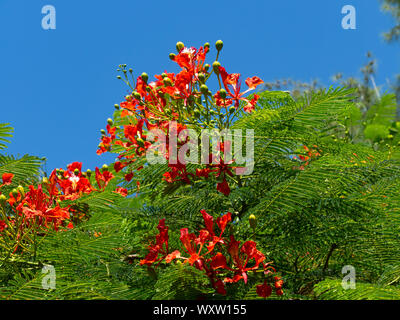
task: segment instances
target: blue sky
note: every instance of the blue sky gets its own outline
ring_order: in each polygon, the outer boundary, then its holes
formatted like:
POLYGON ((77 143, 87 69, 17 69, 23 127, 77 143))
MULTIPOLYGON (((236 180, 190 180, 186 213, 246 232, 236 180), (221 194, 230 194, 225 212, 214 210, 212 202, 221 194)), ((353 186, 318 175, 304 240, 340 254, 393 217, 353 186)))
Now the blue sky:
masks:
POLYGON ((118 64, 125 63, 132 67, 137 76, 145 71, 151 76, 175 69, 174 63, 169 60, 168 54, 175 51, 175 42, 182 41, 189 46, 199 47, 208 41, 213 45, 218 38, 225 41, 221 61, 228 71, 242 73, 244 77, 256 75, 267 81, 290 77, 302 81, 318 79, 327 86, 331 84, 331 76, 340 71, 346 76, 360 76, 359 69, 366 60, 366 51, 372 51, 378 60, 377 85, 383 85, 400 71, 399 44, 385 44, 381 34, 394 24, 391 16, 381 13, 378 0, 305 0, 272 1, 268 0, 226 1, 143 1, 125 0, 103 1, 51 0, 0 0, 0 84, 1 122, 9 122, 16 129, 8 152, 14 154, 31 154, 47 158, 47 170, 57 167, 63 167, 74 161, 82 161, 84 168, 93 168, 112 161, 114 157, 110 155, 97 156, 96 151, 101 129, 105 127, 106 119, 112 115, 115 103, 119 103, 127 93, 127 88, 116 77, 118 64), (342 6, 352 4, 357 10, 357 30, 345 30, 341 28, 342 6), (50 4, 56 8, 56 30, 42 30, 42 6, 50 4))

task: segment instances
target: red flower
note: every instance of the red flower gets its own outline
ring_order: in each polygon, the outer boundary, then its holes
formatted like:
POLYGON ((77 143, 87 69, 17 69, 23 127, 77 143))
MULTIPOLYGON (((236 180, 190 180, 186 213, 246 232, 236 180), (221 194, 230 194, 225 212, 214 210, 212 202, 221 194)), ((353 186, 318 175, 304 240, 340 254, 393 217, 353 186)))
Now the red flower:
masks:
POLYGON ((67 166, 68 172, 69 170, 72 174, 76 169, 78 169, 80 173, 81 172, 82 164, 81 162, 74 162, 70 164, 67 166))
POLYGON ((202 213, 206 228, 207 229, 210 241, 207 247, 208 251, 208 253, 211 252, 218 243, 224 244, 225 243, 222 237, 228 222, 231 221, 231 213, 229 212, 221 217, 218 217, 216 222, 220 230, 220 232, 219 236, 215 236, 213 228, 213 217, 204 210, 199 211, 202 213))
POLYGON ((214 288, 215 288, 217 293, 224 295, 226 295, 226 291, 225 286, 223 281, 219 279, 220 280, 217 280, 214 284, 214 288))
POLYGON ((217 184, 217 190, 222 193, 226 196, 229 196, 230 192, 231 191, 227 182, 225 178, 222 182, 218 183, 217 184))
POLYGON ((251 77, 253 78, 247 78, 245 82, 249 89, 254 89, 259 85, 265 82, 256 76, 251 77))
POLYGON ((222 253, 218 252, 212 259, 211 264, 210 264, 213 269, 217 269, 221 268, 225 269, 229 269, 226 258, 222 253))
POLYGON ((5 173, 2 175, 3 185, 10 185, 12 182, 12 180, 14 176, 14 174, 10 173, 5 173))
POLYGON ((127 182, 131 181, 134 175, 132 172, 130 173, 125 175, 125 177, 124 177, 126 181, 129 181, 127 182))
POLYGON ((118 161, 114 163, 114 169, 117 173, 123 169, 123 168, 128 164, 124 163, 118 161))
POLYGON ((259 295, 261 297, 266 298, 270 296, 272 292, 272 289, 270 285, 269 286, 265 280, 264 283, 256 286, 256 291, 258 296, 259 295))
POLYGON ((213 225, 213 217, 206 212, 205 210, 202 210, 200 211, 203 217, 207 231, 211 234, 210 235, 214 236, 213 225))
POLYGON ((119 194, 123 196, 124 197, 126 197, 128 194, 128 192, 126 188, 119 187, 118 186, 114 192, 119 194))
POLYGON ((101 190, 104 190, 107 185, 112 178, 114 178, 114 177, 110 171, 104 170, 102 174, 97 166, 96 168, 95 171, 95 177, 98 185, 101 190))
MULTIPOLYGON (((233 74, 228 74, 224 68, 220 65, 219 70, 223 83, 228 95, 227 101, 233 101, 236 108, 239 106, 239 101, 245 101, 249 104, 254 106, 258 98, 254 99, 254 98, 250 101, 244 97, 245 94, 254 89, 260 84, 262 83, 262 80, 257 77, 249 78, 246 81, 246 83, 249 87, 249 89, 243 92, 240 92, 241 86, 240 78, 240 74, 235 73, 233 74)), ((249 112, 251 108, 247 107, 245 111, 249 112)))
POLYGON ((239 246, 240 242, 235 240, 233 235, 231 236, 231 240, 228 246, 228 251, 232 258, 233 262, 235 266, 235 276, 231 279, 226 277, 224 281, 230 283, 237 282, 242 278, 246 284, 247 282, 247 271, 255 270, 258 269, 259 265, 265 258, 265 257, 261 252, 256 249, 256 243, 253 241, 246 241, 242 246, 239 254, 239 246), (247 266, 249 262, 254 259, 255 264, 252 266, 247 266))
MULTIPOLYGON (((165 219, 160 219, 157 228, 159 230, 159 234, 156 236, 156 240, 154 244, 149 245, 148 250, 149 248, 149 252, 145 258, 140 261, 140 265, 145 264, 149 266, 156 262, 160 262, 167 257, 169 261, 174 257, 170 256, 168 257, 168 239, 169 241, 168 232, 168 228, 165 224, 165 219), (158 256, 161 254, 160 259, 158 256)), ((178 255, 175 250, 174 254, 176 258, 178 255)))
POLYGON ((284 282, 283 281, 280 277, 276 276, 274 277, 275 283, 275 288, 277 289, 281 289, 283 285, 284 282))
POLYGON ((0 220, 0 232, 2 232, 7 226, 7 225, 4 220, 0 220))

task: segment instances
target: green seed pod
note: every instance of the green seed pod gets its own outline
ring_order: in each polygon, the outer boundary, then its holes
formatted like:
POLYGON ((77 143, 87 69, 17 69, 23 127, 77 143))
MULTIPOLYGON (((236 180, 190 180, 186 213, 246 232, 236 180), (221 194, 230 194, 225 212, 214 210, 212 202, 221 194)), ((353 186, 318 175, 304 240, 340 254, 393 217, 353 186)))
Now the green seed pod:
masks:
POLYGON ((108 117, 107 122, 111 127, 113 124, 113 120, 110 118, 109 119, 108 117))
POLYGON ((218 40, 215 44, 216 49, 219 51, 223 48, 223 42, 222 40, 218 40))
POLYGON ((166 87, 167 86, 172 86, 172 82, 170 78, 166 77, 163 79, 163 82, 166 87))
POLYGON ((0 205, 3 206, 6 204, 6 200, 7 200, 6 196, 3 194, 1 194, 0 197, 0 205))
POLYGON ((173 62, 175 59, 176 55, 174 53, 170 53, 169 56, 169 57, 173 62))
POLYGON ((184 43, 182 42, 177 42, 176 47, 178 54, 184 47, 184 43))
POLYGON ((141 76, 141 78, 146 84, 148 80, 148 76, 147 73, 143 72, 141 76))
POLYGON ((199 73, 198 76, 199 81, 202 83, 206 82, 205 81, 205 75, 203 73, 199 73))
POLYGON ((249 223, 251 228, 254 229, 256 228, 257 224, 257 220, 255 215, 253 214, 252 213, 249 217, 249 223))
POLYGON ((24 186, 19 185, 17 188, 18 192, 23 196, 25 196, 25 191, 23 187, 24 186))
POLYGON ((208 93, 208 87, 204 84, 203 83, 200 87, 200 90, 202 94, 207 95, 208 93))
POLYGON ((221 65, 218 61, 214 61, 214 63, 212 65, 214 71, 218 76, 219 72, 219 68, 221 65))
POLYGON ((141 96, 137 91, 133 91, 132 94, 135 98, 135 99, 140 100, 141 100, 141 96))
POLYGON ((223 99, 225 99, 227 95, 227 94, 226 90, 222 88, 219 92, 219 96, 223 99))
POLYGON ((18 196, 19 192, 15 187, 14 190, 13 188, 11 192, 13 196, 15 198, 19 197, 18 196))

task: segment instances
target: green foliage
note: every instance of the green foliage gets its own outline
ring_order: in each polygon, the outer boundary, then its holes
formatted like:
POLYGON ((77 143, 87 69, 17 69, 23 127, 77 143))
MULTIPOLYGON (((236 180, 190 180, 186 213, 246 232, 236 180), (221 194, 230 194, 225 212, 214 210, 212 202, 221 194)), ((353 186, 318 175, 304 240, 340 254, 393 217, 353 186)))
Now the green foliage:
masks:
POLYGON ((213 290, 210 286, 208 277, 202 272, 192 267, 180 264, 168 269, 161 273, 154 287, 155 293, 152 299, 155 300, 191 300, 198 299, 202 297, 205 297, 213 292, 213 290))
MULTIPOLYGON (((345 299, 386 298, 397 294, 400 269, 396 267, 400 258, 400 245, 398 235, 400 228, 399 210, 400 162, 396 145, 389 149, 375 150, 369 145, 338 138, 337 132, 347 125, 347 117, 351 116, 354 124, 364 116, 369 125, 379 124, 393 129, 393 95, 386 95, 365 113, 357 112, 354 89, 331 89, 307 93, 294 99, 286 92, 260 92, 260 105, 253 113, 240 115, 232 127, 236 129, 255 129, 254 171, 248 176, 233 176, 228 182, 232 191, 227 197, 216 191, 214 179, 197 181, 189 185, 177 184, 171 185, 161 180, 166 165, 147 165, 135 175, 135 179, 123 185, 135 193, 137 180, 141 182, 140 194, 125 199, 112 192, 122 176, 108 186, 105 193, 93 193, 71 205, 87 207, 90 218, 73 230, 49 233, 41 239, 36 260, 10 261, 1 271, 0 297, 8 299, 221 299, 211 287, 208 278, 193 268, 176 264, 168 265, 160 264, 157 268, 148 270, 139 264, 156 232, 155 228, 159 219, 165 218, 170 230, 170 248, 180 249, 179 229, 186 227, 191 231, 202 226, 201 208, 216 214, 232 212, 235 225, 228 231, 242 241, 253 240, 281 274, 285 282, 284 296, 271 298, 322 299, 345 299), (352 264, 357 270, 357 291, 344 291, 339 288, 340 282, 329 278, 340 278, 342 266, 352 264), (57 276, 57 288, 51 292, 41 288, 41 267, 45 264, 54 265, 57 276), (254 231, 247 220, 252 213, 257 217, 257 226, 254 231), (298 155, 311 157, 308 161, 301 161, 298 155), (311 148, 316 155, 309 155, 311 148)), ((228 287, 228 296, 237 299, 257 299, 255 288, 260 278, 256 276, 247 284, 238 283, 228 287)))
POLYGON ((400 299, 400 288, 396 287, 387 287, 365 283, 361 283, 357 282, 355 289, 348 288, 347 290, 342 287, 342 280, 329 280, 331 279, 320 282, 315 288, 315 294, 318 299, 327 300, 396 300, 400 299))

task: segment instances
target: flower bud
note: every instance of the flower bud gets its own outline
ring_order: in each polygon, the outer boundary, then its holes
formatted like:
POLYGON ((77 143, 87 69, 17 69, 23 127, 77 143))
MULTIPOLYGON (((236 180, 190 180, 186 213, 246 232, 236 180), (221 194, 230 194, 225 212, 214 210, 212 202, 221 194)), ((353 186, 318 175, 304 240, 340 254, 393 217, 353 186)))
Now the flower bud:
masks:
POLYGON ((163 82, 166 87, 167 86, 172 86, 172 82, 170 78, 166 77, 163 79, 163 82))
POLYGON ((147 73, 143 72, 141 76, 141 78, 146 84, 148 80, 148 76, 147 73))
POLYGON ((132 94, 135 98, 135 99, 140 100, 141 100, 141 96, 137 91, 133 91, 132 94))
POLYGON ((90 179, 90 177, 92 173, 90 169, 89 168, 86 172, 87 175, 90 179))
POLYGON ((106 133, 107 132, 103 129, 100 130, 100 131, 102 135, 105 135, 106 133))
POLYGON ((214 71, 218 76, 219 73, 219 67, 222 65, 217 61, 215 61, 212 66, 214 71))
POLYGON ((257 224, 257 220, 255 215, 253 214, 252 213, 249 217, 249 223, 251 228, 254 229, 256 228, 257 224))
POLYGON ((203 83, 200 87, 201 94, 202 93, 205 95, 209 94, 208 93, 208 87, 204 84, 203 83))
POLYGON ((5 195, 3 194, 1 194, 0 197, 0 205, 3 206, 5 205, 7 199, 5 195))
POLYGON ((223 42, 222 40, 218 40, 215 44, 216 49, 219 51, 223 48, 223 42))
POLYGON ((121 80, 119 79, 122 79, 120 75, 119 76, 118 74, 117 79, 121 80))
POLYGON ((209 50, 210 45, 211 44, 207 42, 204 44, 204 48, 208 48, 209 50))
POLYGON ((111 127, 113 124, 113 120, 110 118, 109 119, 108 117, 107 122, 111 127))
POLYGON ((105 171, 108 171, 108 165, 107 164, 103 164, 102 169, 103 173, 105 171))
POLYGON ((229 109, 229 113, 234 113, 236 109, 235 106, 231 106, 229 109))
POLYGON ((225 99, 227 95, 227 94, 226 90, 222 88, 219 92, 220 97, 223 99, 225 99))
POLYGON ((80 171, 78 171, 80 170, 76 168, 74 171, 75 176, 78 176, 80 171))
POLYGON ((206 82, 205 81, 205 75, 203 73, 199 73, 198 76, 199 81, 202 83, 206 82))
POLYGON ((133 69, 131 68, 129 68, 129 72, 132 73, 133 73, 133 69))
POLYGON ((17 189, 15 187, 14 190, 13 188, 11 192, 14 198, 17 198, 19 193, 17 189))
POLYGON ((204 67, 205 71, 208 71, 210 67, 210 65, 209 64, 205 64, 204 67))
POLYGON ((130 95, 126 95, 125 98, 126 101, 131 101, 132 100, 132 96, 130 95))
POLYGON ((182 42, 177 42, 176 47, 178 54, 184 47, 184 43, 182 42))
POLYGON ((22 196, 25 196, 25 191, 23 187, 24 186, 19 185, 17 188, 18 192, 21 193, 22 196))
POLYGON ((114 104, 115 109, 119 110, 120 106, 118 104, 114 104))
POLYGON ((175 59, 176 55, 174 53, 170 53, 169 56, 169 57, 173 62, 175 59))

